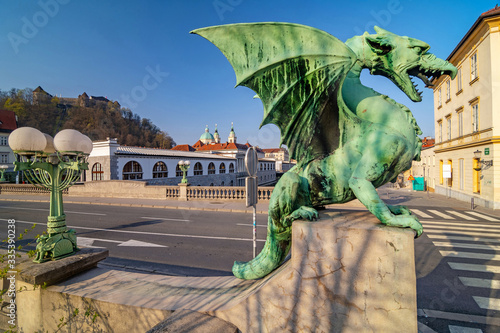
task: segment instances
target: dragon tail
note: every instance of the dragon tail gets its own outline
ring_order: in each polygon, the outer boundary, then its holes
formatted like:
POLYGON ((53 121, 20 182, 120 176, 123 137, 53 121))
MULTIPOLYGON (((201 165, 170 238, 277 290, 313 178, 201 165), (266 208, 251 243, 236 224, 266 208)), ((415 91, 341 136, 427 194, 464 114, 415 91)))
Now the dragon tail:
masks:
POLYGON ((269 225, 266 242, 262 250, 255 258, 250 261, 246 262, 235 261, 232 271, 235 276, 239 278, 248 280, 261 278, 269 274, 280 265, 289 253, 291 242, 291 228, 289 227, 278 233, 273 229, 271 217, 269 219, 269 225))

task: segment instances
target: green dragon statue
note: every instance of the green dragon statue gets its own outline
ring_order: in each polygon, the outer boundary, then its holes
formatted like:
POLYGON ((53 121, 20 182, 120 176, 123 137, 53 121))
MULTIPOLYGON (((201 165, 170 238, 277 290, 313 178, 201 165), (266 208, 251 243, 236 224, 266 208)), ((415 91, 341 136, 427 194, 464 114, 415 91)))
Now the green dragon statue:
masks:
POLYGON ((235 70, 238 85, 245 86, 255 91, 264 104, 264 118, 261 125, 275 123, 281 131, 281 142, 289 148, 291 156, 299 163, 281 178, 275 187, 270 201, 266 244, 260 254, 249 262, 235 262, 233 272, 236 277, 244 279, 257 279, 265 276, 278 267, 288 254, 290 247, 292 222, 297 219, 315 219, 319 215, 314 207, 335 203, 344 203, 356 198, 385 225, 412 228, 419 237, 423 229, 416 216, 403 206, 388 206, 378 196, 376 188, 390 181, 394 182, 400 173, 410 168, 413 160, 419 160, 422 143, 418 135, 422 134, 410 110, 405 106, 361 84, 360 73, 366 67, 370 73, 387 77, 395 84, 414 102, 422 101, 421 95, 411 77, 418 77, 429 87, 433 78, 446 74, 454 78, 457 72, 454 66, 430 53, 428 44, 412 38, 399 36, 375 26, 376 34, 365 34, 351 38, 345 44, 326 32, 302 25, 273 22, 223 25, 198 29, 191 32, 206 38, 221 50, 235 70))

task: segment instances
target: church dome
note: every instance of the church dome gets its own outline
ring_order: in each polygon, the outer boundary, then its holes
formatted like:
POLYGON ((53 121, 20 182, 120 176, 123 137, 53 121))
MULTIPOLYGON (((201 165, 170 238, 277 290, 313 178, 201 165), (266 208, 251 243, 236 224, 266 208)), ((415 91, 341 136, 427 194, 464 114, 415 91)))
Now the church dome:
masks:
POLYGON ((207 126, 204 133, 200 136, 200 140, 204 143, 208 143, 204 141, 212 142, 214 139, 213 135, 210 132, 209 134, 208 124, 207 126))

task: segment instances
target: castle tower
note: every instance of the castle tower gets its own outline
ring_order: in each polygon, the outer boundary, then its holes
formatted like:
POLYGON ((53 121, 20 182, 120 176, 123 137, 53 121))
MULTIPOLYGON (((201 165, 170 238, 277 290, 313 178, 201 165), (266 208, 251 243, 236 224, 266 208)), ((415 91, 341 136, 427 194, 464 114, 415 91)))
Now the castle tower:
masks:
POLYGON ((216 123, 215 126, 215 131, 213 136, 214 138, 214 142, 216 143, 220 143, 220 136, 218 132, 217 125, 216 123))
POLYGON ((231 124, 231 130, 229 134, 228 141, 228 143, 236 143, 237 138, 235 134, 233 126, 233 121, 231 124))
POLYGON ((205 132, 201 135, 200 140, 203 144, 209 144, 213 142, 214 142, 214 138, 212 134, 209 133, 209 129, 207 124, 206 127, 205 132))
POLYGON ((41 86, 39 86, 34 90, 33 91, 33 103, 37 105, 41 104, 50 103, 51 100, 53 96, 48 93, 41 88, 41 86))

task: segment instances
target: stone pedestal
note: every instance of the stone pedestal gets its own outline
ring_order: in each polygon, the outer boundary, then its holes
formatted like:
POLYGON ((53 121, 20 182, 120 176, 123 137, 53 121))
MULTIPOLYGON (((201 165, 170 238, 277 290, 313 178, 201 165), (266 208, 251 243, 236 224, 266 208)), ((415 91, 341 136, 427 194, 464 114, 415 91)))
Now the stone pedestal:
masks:
MULTIPOLYGON (((49 324, 47 320, 57 307, 64 308, 65 306, 69 308, 68 304, 61 303, 62 299, 54 300, 53 296, 45 288, 49 286, 96 267, 98 262, 106 258, 109 252, 107 249, 100 249, 86 248, 69 257, 55 261, 50 261, 43 263, 33 263, 32 260, 23 259, 16 268, 17 274, 15 279, 17 294, 16 292, 17 316, 17 327, 20 332, 37 332, 45 327, 53 327, 59 323, 57 319, 51 319, 49 324)), ((68 321, 71 316, 71 312, 68 311, 63 315, 68 321)))
POLYGON ((292 258, 286 267, 279 268, 271 278, 264 279, 262 287, 239 304, 225 311, 215 311, 213 314, 234 324, 244 332, 398 332, 417 332, 416 281, 414 258, 414 232, 410 229, 403 229, 383 226, 373 215, 366 211, 343 211, 327 210, 321 212, 319 221, 313 222, 295 221, 293 225, 292 238, 292 258))
POLYGON ((190 184, 188 183, 180 183, 178 184, 179 188, 179 195, 178 200, 181 201, 188 201, 187 193, 187 189, 190 184))

